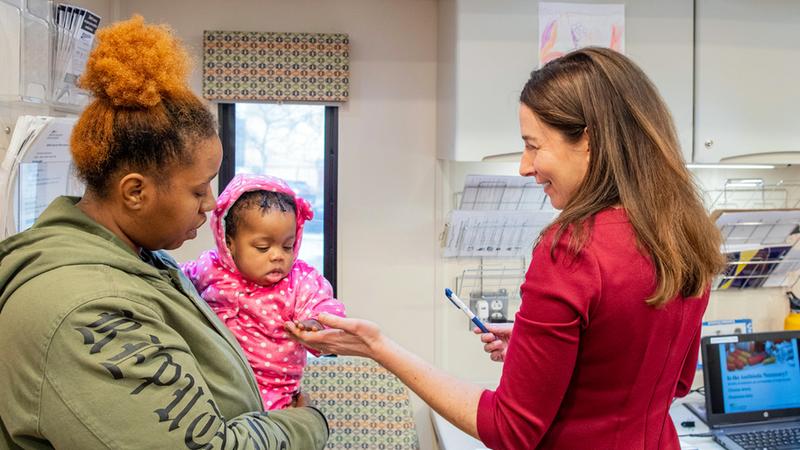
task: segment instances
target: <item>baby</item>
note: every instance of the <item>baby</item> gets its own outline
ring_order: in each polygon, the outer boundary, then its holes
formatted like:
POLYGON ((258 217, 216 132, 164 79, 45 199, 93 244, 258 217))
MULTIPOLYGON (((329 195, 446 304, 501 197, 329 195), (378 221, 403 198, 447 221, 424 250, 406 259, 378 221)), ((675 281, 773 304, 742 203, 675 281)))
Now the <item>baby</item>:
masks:
POLYGON ((309 329, 323 329, 315 319, 321 312, 344 316, 344 306, 333 297, 332 289, 328 281, 311 266, 297 257, 300 247, 304 222, 314 217, 308 201, 296 196, 283 180, 266 176, 236 175, 220 196, 210 221, 216 243, 216 249, 204 252, 199 259, 182 265, 183 270, 206 301, 237 338, 254 372, 266 410, 281 409, 291 405, 299 387, 306 359, 306 348, 289 339, 283 328, 284 321, 294 321, 309 329))

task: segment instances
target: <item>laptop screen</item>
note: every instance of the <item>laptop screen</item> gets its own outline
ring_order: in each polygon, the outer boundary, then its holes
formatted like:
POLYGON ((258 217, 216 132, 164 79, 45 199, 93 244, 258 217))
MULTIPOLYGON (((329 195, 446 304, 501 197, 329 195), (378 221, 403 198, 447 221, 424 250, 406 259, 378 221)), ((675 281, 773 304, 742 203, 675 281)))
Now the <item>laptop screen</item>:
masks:
POLYGON ((800 353, 797 348, 800 341, 800 331, 775 332, 729 336, 711 336, 703 338, 702 343, 706 389, 706 406, 710 424, 755 422, 781 417, 800 416, 800 353))

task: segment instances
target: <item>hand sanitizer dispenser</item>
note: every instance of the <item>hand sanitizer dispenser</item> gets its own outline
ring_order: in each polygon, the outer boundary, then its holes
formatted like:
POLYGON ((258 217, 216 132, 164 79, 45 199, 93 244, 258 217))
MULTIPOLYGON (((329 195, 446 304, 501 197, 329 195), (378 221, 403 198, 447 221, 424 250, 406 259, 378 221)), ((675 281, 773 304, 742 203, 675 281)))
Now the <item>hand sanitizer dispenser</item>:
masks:
POLYGON ((790 309, 789 313, 785 319, 784 324, 784 330, 800 330, 800 299, 792 291, 788 291, 786 294, 790 304, 790 309))

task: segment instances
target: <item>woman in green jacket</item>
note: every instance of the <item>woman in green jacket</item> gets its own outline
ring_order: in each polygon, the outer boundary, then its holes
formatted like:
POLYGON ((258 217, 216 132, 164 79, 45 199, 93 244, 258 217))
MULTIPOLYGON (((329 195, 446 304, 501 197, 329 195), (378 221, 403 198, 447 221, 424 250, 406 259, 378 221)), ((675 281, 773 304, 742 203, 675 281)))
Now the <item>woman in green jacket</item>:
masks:
POLYGON ((163 249, 174 249, 193 237, 215 204, 210 185, 220 167, 222 150, 212 115, 186 85, 187 55, 166 27, 146 25, 139 16, 98 33, 99 44, 90 57, 82 83, 96 98, 79 119, 72 136, 71 148, 76 168, 87 187, 83 198, 58 197, 30 229, 0 243, 0 433, 0 448, 240 448, 311 449, 324 447, 328 431, 323 415, 300 400, 297 408, 264 413, 251 370, 237 343, 163 249))

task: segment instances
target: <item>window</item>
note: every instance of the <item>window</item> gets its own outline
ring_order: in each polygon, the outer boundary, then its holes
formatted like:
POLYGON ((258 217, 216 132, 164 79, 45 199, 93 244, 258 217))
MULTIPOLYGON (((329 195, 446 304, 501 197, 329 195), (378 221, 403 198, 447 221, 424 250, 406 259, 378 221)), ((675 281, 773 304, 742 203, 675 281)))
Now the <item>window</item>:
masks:
POLYGON ((331 283, 336 293, 335 249, 336 245, 336 190, 338 107, 307 104, 238 103, 234 104, 220 104, 219 111, 223 149, 223 160, 219 178, 220 193, 236 173, 266 174, 284 179, 298 195, 309 201, 314 209, 314 220, 306 222, 299 257, 319 270, 331 283))

